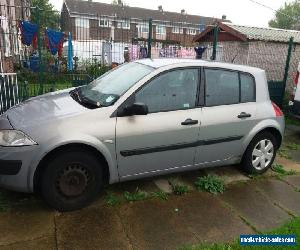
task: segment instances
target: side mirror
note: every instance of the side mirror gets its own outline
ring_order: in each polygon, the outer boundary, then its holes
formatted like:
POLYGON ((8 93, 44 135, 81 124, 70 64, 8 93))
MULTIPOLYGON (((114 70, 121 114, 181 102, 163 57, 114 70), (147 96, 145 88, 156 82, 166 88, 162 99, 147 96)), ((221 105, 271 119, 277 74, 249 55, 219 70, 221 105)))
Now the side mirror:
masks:
POLYGON ((131 105, 124 108, 123 114, 128 116, 129 115, 147 115, 149 113, 148 108, 148 106, 143 103, 135 103, 131 105))

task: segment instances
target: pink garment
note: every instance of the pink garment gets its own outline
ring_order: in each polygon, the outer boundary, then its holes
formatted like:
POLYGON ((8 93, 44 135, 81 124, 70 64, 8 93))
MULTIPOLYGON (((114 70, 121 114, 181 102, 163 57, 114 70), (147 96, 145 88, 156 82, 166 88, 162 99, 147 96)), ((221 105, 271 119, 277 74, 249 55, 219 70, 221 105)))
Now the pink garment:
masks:
POLYGON ((139 59, 140 50, 140 46, 138 45, 129 45, 128 51, 129 53, 129 61, 134 61, 139 59))

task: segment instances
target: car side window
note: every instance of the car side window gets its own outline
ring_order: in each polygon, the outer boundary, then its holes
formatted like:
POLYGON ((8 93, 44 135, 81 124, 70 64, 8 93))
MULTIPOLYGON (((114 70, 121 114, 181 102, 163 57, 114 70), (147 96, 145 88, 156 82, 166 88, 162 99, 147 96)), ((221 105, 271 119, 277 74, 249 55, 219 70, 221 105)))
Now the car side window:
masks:
POLYGON ((149 113, 169 111, 194 108, 196 105, 198 83, 199 81, 199 73, 198 69, 179 69, 177 70, 173 70, 166 73, 163 73, 152 80, 149 83, 136 93, 135 98, 135 102, 145 103, 148 107, 149 113))
POLYGON ((216 69, 205 69, 206 95, 205 93, 206 99, 206 106, 213 106, 233 104, 239 103, 239 77, 238 72, 229 71, 216 69))
POLYGON ((254 102, 256 99, 256 94, 255 83, 254 79, 251 75, 242 73, 240 74, 241 86, 241 101, 242 103, 249 102, 254 102))

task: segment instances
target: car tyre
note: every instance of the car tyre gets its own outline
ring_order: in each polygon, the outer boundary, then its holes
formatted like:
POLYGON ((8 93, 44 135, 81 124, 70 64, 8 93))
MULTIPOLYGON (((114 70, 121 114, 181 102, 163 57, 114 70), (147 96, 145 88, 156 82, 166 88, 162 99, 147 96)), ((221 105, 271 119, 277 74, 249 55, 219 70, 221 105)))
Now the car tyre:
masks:
POLYGON ((42 174, 41 189, 42 196, 49 205, 59 211, 64 212, 72 211, 80 209, 86 206, 94 200, 103 187, 103 169, 101 166, 101 162, 90 152, 78 150, 67 150, 56 155, 52 159, 46 166, 42 174))
POLYGON ((258 134, 254 137, 248 146, 242 160, 242 167, 247 173, 252 174, 261 174, 267 171, 272 165, 276 156, 277 148, 278 150, 278 145, 275 137, 271 133, 266 131, 258 134))

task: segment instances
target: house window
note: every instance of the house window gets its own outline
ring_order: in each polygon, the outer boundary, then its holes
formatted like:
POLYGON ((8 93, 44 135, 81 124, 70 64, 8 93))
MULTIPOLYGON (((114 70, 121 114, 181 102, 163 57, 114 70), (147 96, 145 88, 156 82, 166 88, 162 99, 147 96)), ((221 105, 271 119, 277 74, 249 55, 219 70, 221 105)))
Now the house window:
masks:
POLYGON ((83 18, 77 18, 76 17, 75 22, 76 27, 85 28, 89 28, 89 19, 83 18))
POLYGON ((179 34, 183 34, 183 28, 177 27, 173 27, 172 29, 172 33, 179 34))
POLYGON ((197 31, 196 29, 187 29, 187 34, 192 35, 196 35, 197 31))
POLYGON ((100 27, 110 27, 110 21, 107 19, 100 19, 99 24, 100 27))
POLYGON ((165 35, 166 33, 166 27, 165 26, 157 25, 156 28, 156 34, 161 35, 165 35))
POLYGON ((130 21, 128 20, 124 20, 119 22, 118 23, 117 27, 120 29, 130 29, 130 21))
POLYGON ((139 32, 144 33, 149 33, 149 26, 146 24, 140 24, 138 27, 139 32))

